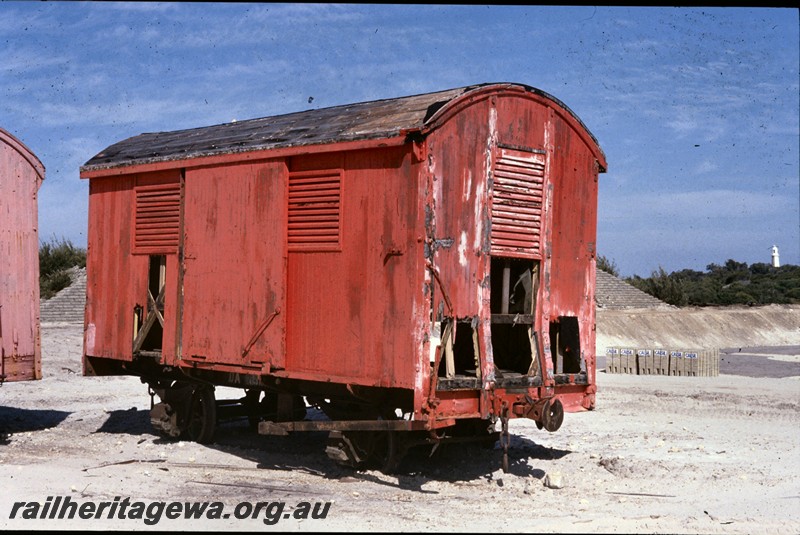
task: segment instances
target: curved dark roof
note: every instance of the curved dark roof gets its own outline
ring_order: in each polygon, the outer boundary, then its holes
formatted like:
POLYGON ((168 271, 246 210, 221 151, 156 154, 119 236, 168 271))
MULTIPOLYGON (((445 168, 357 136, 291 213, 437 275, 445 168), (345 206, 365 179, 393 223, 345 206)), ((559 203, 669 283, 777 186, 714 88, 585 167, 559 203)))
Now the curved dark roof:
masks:
POLYGON ((225 154, 350 141, 390 138, 422 130, 438 111, 465 94, 492 86, 520 88, 550 100, 568 112, 582 126, 597 145, 596 140, 576 115, 557 99, 538 89, 520 84, 480 84, 470 86, 411 96, 357 103, 177 131, 141 134, 111 145, 92 158, 80 170, 91 171, 131 165, 154 163, 225 154))

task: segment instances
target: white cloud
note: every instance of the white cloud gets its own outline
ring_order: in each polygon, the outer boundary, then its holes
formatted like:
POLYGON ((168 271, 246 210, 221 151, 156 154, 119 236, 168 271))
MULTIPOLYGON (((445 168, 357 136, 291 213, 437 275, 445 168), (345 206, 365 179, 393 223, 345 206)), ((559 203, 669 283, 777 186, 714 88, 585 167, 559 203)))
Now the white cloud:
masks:
POLYGON ((711 160, 705 159, 695 166, 693 171, 695 175, 701 175, 713 172, 719 170, 719 164, 711 160))
POLYGON ((624 194, 601 196, 601 205, 609 210, 600 214, 605 222, 620 222, 641 216, 651 220, 669 221, 671 225, 685 226, 699 222, 718 221, 750 221, 762 218, 769 214, 790 212, 797 210, 797 199, 770 193, 747 190, 714 190, 624 194), (627 209, 620 210, 620 206, 627 209))
POLYGON ((176 4, 172 2, 111 2, 104 5, 105 10, 106 9, 117 11, 140 13, 149 13, 158 12, 162 13, 170 11, 176 11, 178 8, 176 4))
POLYGON ((42 54, 41 50, 28 47, 13 48, 9 47, 0 52, 4 60, 0 64, 0 72, 5 71, 5 75, 17 78, 21 80, 24 76, 31 75, 37 71, 54 66, 61 66, 65 65, 69 62, 69 58, 61 54, 42 54))
MULTIPOLYGON (((196 106, 191 102, 179 99, 139 99, 121 100, 115 101, 109 98, 109 102, 88 105, 47 102, 38 106, 36 112, 39 116, 42 125, 52 127, 63 126, 88 125, 94 127, 98 127, 106 125, 140 125, 168 122, 170 117, 186 116, 197 112, 196 106)), ((33 114, 34 110, 28 112, 33 114)))

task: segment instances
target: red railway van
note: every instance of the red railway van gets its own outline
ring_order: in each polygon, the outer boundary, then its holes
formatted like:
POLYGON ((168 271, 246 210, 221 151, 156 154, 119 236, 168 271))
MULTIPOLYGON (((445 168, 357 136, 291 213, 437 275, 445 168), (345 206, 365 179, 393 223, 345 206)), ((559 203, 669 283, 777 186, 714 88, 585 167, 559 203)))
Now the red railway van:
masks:
POLYGON ((0 128, 0 383, 41 379, 40 318, 39 298, 38 215, 37 201, 38 191, 45 176, 45 168, 35 154, 19 140, 4 129, 0 128))
POLYGON ((492 83, 178 131, 142 134, 109 146, 81 167, 81 177, 90 180, 84 375, 138 375, 160 399, 150 412, 154 426, 167 435, 210 441, 219 420, 232 414, 246 415, 262 434, 330 430, 328 456, 345 464, 393 469, 409 446, 452 440, 500 440, 507 457, 509 419, 528 418, 551 432, 560 428, 564 413, 595 407, 595 269, 598 174, 606 170, 605 155, 579 118, 559 100, 531 86, 509 83, 492 83), (215 387, 242 388, 242 398, 226 401, 215 399, 215 387), (322 410, 329 419, 306 419, 306 406, 322 410))

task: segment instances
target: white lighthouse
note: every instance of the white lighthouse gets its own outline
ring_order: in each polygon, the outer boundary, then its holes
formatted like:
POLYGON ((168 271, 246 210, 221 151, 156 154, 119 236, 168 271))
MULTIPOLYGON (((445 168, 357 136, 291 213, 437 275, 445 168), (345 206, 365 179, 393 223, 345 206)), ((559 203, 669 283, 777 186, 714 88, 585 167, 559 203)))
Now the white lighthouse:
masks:
POLYGON ((779 252, 778 247, 777 245, 773 245, 771 251, 772 249, 772 265, 775 269, 776 268, 780 267, 779 252))

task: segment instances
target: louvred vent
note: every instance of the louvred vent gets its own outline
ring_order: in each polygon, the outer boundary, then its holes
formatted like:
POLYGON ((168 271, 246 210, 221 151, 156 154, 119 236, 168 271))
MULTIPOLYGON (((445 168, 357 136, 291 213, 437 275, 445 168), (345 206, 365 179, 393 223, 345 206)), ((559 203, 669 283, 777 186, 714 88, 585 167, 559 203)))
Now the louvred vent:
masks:
POLYGON ((180 222, 180 183, 171 184, 140 186, 135 187, 136 201, 135 230, 134 248, 135 252, 158 253, 176 253, 179 244, 180 222))
POLYGON ((542 224, 545 163, 545 154, 504 148, 498 148, 494 165, 491 222, 491 246, 493 255, 501 256, 531 258, 540 258, 542 224))
POLYGON ((288 210, 288 250, 325 250, 338 249, 340 242, 341 176, 340 172, 327 171, 316 173, 293 173, 289 175, 288 210))

